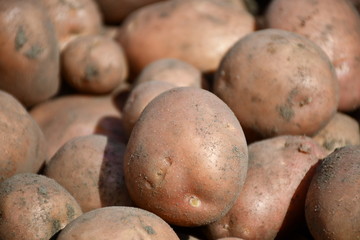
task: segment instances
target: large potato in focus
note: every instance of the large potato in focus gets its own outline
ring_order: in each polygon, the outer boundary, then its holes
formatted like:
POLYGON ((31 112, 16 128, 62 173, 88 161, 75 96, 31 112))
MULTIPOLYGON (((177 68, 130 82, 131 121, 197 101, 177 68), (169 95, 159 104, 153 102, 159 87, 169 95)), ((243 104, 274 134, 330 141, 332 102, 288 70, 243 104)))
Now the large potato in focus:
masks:
POLYGON ((360 238, 360 150, 360 146, 347 146, 336 150, 323 160, 319 166, 311 182, 306 199, 306 206, 305 210, 307 223, 310 231, 315 240, 339 239, 344 240, 356 240, 360 238))
POLYGON ((327 54, 331 60, 335 68, 340 86, 340 95, 339 110, 344 111, 350 111, 354 110, 360 106, 360 18, 359 14, 348 0, 284 0, 273 0, 270 5, 266 15, 267 28, 277 28, 295 32, 304 36, 311 40, 321 47, 327 54))
MULTIPOLYGON (((244 239, 261 240, 271 240, 280 235, 284 236, 293 233, 294 229, 305 224, 304 207, 307 190, 319 160, 326 156, 326 152, 311 138, 303 136, 280 136, 253 143, 249 145, 249 166, 245 183, 243 188, 235 204, 227 214, 221 219, 211 224, 206 227, 207 232, 211 239, 216 239, 222 237, 239 237, 244 239)), ((293 239, 288 237, 279 239, 293 239)))
POLYGON ((263 138, 287 134, 292 135, 313 135, 328 123, 335 114, 338 106, 339 90, 336 74, 328 57, 320 48, 303 36, 283 30, 268 29, 255 32, 239 40, 229 51, 224 58, 216 74, 213 91, 218 96, 233 110, 245 132, 248 142, 263 138))
POLYGON ((127 239, 142 240, 179 240, 179 239, 173 229, 162 219, 152 213, 139 208, 127 207, 104 207, 84 214, 65 227, 56 240, 87 240, 91 239, 102 240, 123 240, 127 239))
POLYGON ((13 95, 23 104, 27 107, 37 104, 55 95, 59 88, 59 50, 57 44, 55 30, 53 25, 42 4, 37 0, 0 0, 0 30, 1 28, 0 45, 0 89, 8 92, 13 95))
POLYGON ((209 223, 221 217, 232 207, 241 189, 247 172, 247 144, 241 127, 233 113, 224 102, 208 91, 197 88, 184 87, 172 89, 161 94, 147 105, 134 127, 130 137, 125 155, 124 166, 125 181, 132 199, 138 206, 155 213, 169 223, 181 226, 196 226, 209 223))
POLYGON ((101 135, 89 135, 75 138, 69 141, 63 146, 59 150, 52 158, 47 165, 45 169, 45 175, 55 180, 74 196, 84 212, 107 206, 113 206, 117 205, 121 206, 132 205, 132 204, 125 185, 123 170, 123 160, 125 149, 125 144, 106 137, 101 135))
POLYGON ((0 182, 18 173, 30 172, 37 173, 45 162, 47 157, 47 147, 43 133, 38 125, 18 100, 11 95, 0 90, 0 172, 0 182))
POLYGON ((119 31, 118 40, 124 48, 133 71, 137 73, 141 71, 145 66, 154 61, 163 58, 176 58, 189 63, 204 72, 212 72, 216 70, 222 58, 227 50, 239 39, 250 32, 254 31, 255 25, 254 17, 245 10, 241 11, 233 8, 227 3, 205 0, 173 0, 151 4, 140 9, 129 16, 125 21, 119 31))
POLYGON ((82 214, 80 207, 74 198, 62 187, 55 181, 44 176, 30 173, 18 174, 9 178, 0 184, 0 210, 1 214, 0 229, 0 240, 47 240, 73 220, 82 214))

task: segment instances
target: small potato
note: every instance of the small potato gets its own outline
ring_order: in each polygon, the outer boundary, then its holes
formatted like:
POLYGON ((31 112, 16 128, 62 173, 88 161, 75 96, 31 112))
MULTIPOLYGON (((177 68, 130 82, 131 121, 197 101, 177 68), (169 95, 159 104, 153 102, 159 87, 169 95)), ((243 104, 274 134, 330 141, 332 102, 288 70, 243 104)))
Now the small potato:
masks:
POLYGON ((102 22, 102 18, 98 8, 94 0, 40 0, 44 4, 51 19, 56 29, 58 44, 60 49, 63 50, 68 43, 74 39, 79 36, 97 34, 101 34, 102 22))
POLYGON ((286 31, 274 29, 267 29, 252 33, 241 39, 232 47, 224 58, 216 74, 214 84, 214 93, 222 99, 234 112, 244 129, 248 142, 278 135, 313 135, 328 123, 335 114, 337 109, 339 96, 339 87, 335 72, 327 55, 316 45, 304 37, 300 35, 286 31))
POLYGON ((47 158, 47 146, 43 133, 38 125, 19 101, 9 94, 0 90, 0 169, 0 182, 18 173, 30 172, 31 173, 37 173, 45 162, 47 158))
POLYGON ((360 106, 360 47, 358 43, 360 42, 360 17, 358 13, 348 0, 273 0, 270 5, 266 15, 267 28, 277 28, 297 33, 306 37, 315 43, 323 49, 329 57, 335 69, 338 79, 340 87, 340 92, 339 111, 352 111, 360 106))
POLYGON ((301 225, 305 225, 304 208, 306 193, 316 166, 322 158, 326 156, 326 152, 311 138, 303 136, 280 136, 253 143, 249 145, 249 166, 244 186, 235 204, 223 218, 215 222, 208 225, 205 229, 211 239, 216 239, 222 237, 238 237, 246 239, 261 240, 271 240, 280 235, 285 236, 301 225))
POLYGON ((139 118, 145 107, 156 97, 162 93, 166 91, 176 87, 176 86, 172 84, 167 82, 155 81, 151 81, 149 82, 144 82, 137 85, 135 87, 131 92, 128 97, 126 101, 122 112, 123 114, 122 120, 123 124, 128 136, 130 136, 132 130, 135 124, 139 118))
POLYGON ((214 72, 217 68, 222 58, 228 50, 238 39, 255 30, 255 21, 252 15, 245 10, 241 11, 228 4, 224 4, 218 1, 200 0, 171 0, 152 4, 142 8, 128 16, 120 28, 117 39, 124 48, 133 72, 138 73, 145 67, 152 62, 164 58, 175 58, 187 62, 203 72, 214 72))
POLYGON ((44 176, 28 173, 23 173, 12 176, 0 184, 0 210, 1 214, 0 229, 0 240, 48 240, 57 232, 66 226, 70 222, 82 214, 80 207, 74 198, 62 187, 55 181, 44 176))
POLYGON ((119 205, 120 206, 131 206, 132 204, 126 188, 123 173, 123 157, 125 150, 125 144, 111 139, 101 135, 89 135, 75 138, 66 143, 52 158, 46 166, 45 171, 46 176, 55 180, 74 196, 81 207, 83 212, 87 212, 102 207, 119 205))
POLYGON ((179 240, 176 234, 170 226, 163 220, 154 214, 139 208, 127 207, 105 207, 88 212, 76 219, 65 227, 58 236, 57 240, 87 240, 91 239, 102 240, 144 239, 149 240, 179 240))
POLYGON ((360 135, 359 124, 356 120, 349 116, 345 114, 338 112, 323 129, 320 130, 317 134, 313 136, 313 139, 326 149, 329 155, 337 148, 343 147, 347 145, 360 145, 360 135))
POLYGON ((347 146, 336 150, 323 160, 318 167, 312 180, 307 194, 305 211, 307 224, 312 235, 316 240, 329 239, 354 240, 360 238, 360 150, 360 146, 347 146))
POLYGON ((209 223, 225 215, 234 203, 242 187, 247 172, 247 144, 241 127, 233 113, 224 102, 208 91, 198 88, 184 87, 169 90, 159 95, 148 104, 135 125, 128 142, 125 155, 124 166, 125 181, 132 200, 140 207, 155 213, 171 224, 182 226, 197 226, 209 223))
POLYGON ((96 133, 112 137, 125 142, 127 138, 121 121, 121 114, 117 107, 113 98, 109 96, 98 97, 82 95, 69 95, 56 98, 41 104, 32 109, 30 113, 39 125, 43 132, 48 145, 48 160, 57 152, 59 148, 74 137, 83 136, 96 133))
POLYGON ((98 35, 94 35, 90 36, 82 36, 75 39, 68 44, 66 48, 62 51, 61 56, 62 74, 65 80, 73 87, 80 92, 94 94, 102 94, 107 93, 113 90, 126 80, 128 73, 128 68, 126 59, 123 51, 120 45, 113 40, 109 38, 98 35))
POLYGON ((0 89, 5 91, 16 97, 21 103, 27 107, 33 106, 48 99, 56 94, 59 89, 60 84, 59 73, 59 50, 57 44, 54 26, 41 3, 37 0, 0 0, 0 27, 1 31, 0 40, 0 89))
POLYGON ((175 85, 179 87, 202 87, 202 76, 200 71, 193 66, 183 61, 177 59, 165 58, 153 62, 148 65, 142 70, 140 74, 137 78, 135 83, 136 85, 143 82, 152 81, 161 81, 168 82, 175 85))

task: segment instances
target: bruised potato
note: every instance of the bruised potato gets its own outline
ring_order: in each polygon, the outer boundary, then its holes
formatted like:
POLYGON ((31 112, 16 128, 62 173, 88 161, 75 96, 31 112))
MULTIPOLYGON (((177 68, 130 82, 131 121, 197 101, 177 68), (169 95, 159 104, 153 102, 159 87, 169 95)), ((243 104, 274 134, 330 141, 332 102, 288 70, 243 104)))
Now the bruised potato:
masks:
POLYGON ((197 226, 209 223, 225 215, 234 203, 239 194, 245 178, 247 169, 247 144, 241 127, 233 113, 224 102, 208 91, 197 88, 184 87, 169 90, 161 94, 151 101, 145 108, 134 127, 127 145, 124 162, 125 181, 131 198, 138 206, 156 214, 171 224, 182 226, 197 226))
POLYGON ((301 35, 282 30, 271 29, 254 32, 239 40, 229 51, 224 58, 216 74, 214 84, 214 93, 222 99, 234 112, 241 124, 249 142, 259 139, 281 135, 313 135, 328 123, 335 114, 337 109, 339 96, 339 87, 335 72, 327 55, 316 45, 301 35))

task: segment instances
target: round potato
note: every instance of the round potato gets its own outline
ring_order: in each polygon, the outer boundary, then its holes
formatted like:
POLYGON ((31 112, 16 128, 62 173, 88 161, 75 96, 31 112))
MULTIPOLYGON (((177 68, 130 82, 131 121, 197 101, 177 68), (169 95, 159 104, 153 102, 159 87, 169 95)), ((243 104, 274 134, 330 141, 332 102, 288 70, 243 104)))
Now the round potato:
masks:
POLYGON ((111 92, 113 90, 126 80, 128 73, 127 61, 121 46, 112 39, 98 35, 94 35, 90 36, 81 36, 71 41, 61 53, 62 74, 65 80, 73 87, 80 92, 94 94, 103 94, 111 92))
POLYGON ((239 40, 229 51, 224 58, 216 74, 214 84, 214 93, 222 99, 232 109, 239 120, 245 132, 248 142, 264 138, 287 134, 292 135, 313 135, 328 123, 335 114, 338 106, 339 90, 336 74, 328 57, 320 48, 303 36, 286 31, 274 29, 256 31, 239 40))
POLYGON ((255 21, 251 14, 245 10, 241 11, 235 9, 229 4, 216 1, 202 0, 174 0, 156 3, 146 6, 131 14, 125 21, 119 30, 118 39, 125 51, 132 69, 135 73, 139 73, 145 66, 154 61, 164 58, 176 58, 191 64, 203 72, 214 72, 217 68, 221 59, 229 48, 240 38, 254 30, 255 26, 255 21))
POLYGON ((30 173, 23 173, 12 176, 0 184, 0 210, 1 214, 0 229, 0 239, 5 240, 36 240, 49 239, 57 232, 66 226, 70 222, 82 214, 81 209, 77 202, 69 193, 55 181, 44 176, 30 173))
POLYGON ((135 125, 128 142, 124 163, 125 181, 132 199, 138 206, 155 213, 171 224, 182 226, 196 226, 209 223, 225 215, 234 203, 242 187, 247 172, 247 144, 241 127, 233 113, 226 104, 213 94, 205 90, 197 88, 184 87, 169 90, 161 94, 150 102, 146 107, 135 125))
POLYGON ((123 157, 125 150, 125 144, 111 139, 101 135, 89 135, 75 138, 69 141, 63 146, 59 150, 52 158, 46 166, 45 171, 45 175, 55 180, 73 195, 81 207, 83 212, 87 212, 99 208, 109 206, 131 206, 132 204, 126 188, 123 173, 123 157))
POLYGON ((307 223, 312 235, 316 240, 327 239, 333 239, 352 240, 359 239, 360 233, 360 166, 360 146, 347 146, 336 150, 323 160, 319 166, 311 182, 306 199, 306 206, 305 210, 307 223))
POLYGON ((141 239, 152 240, 179 240, 176 234, 170 226, 163 220, 154 214, 139 208, 127 207, 106 207, 87 212, 66 226, 58 236, 57 240, 90 240, 88 239, 105 240, 141 239))
POLYGON ((294 0, 290 1, 286 0, 273 0, 270 5, 266 15, 267 28, 277 28, 298 33, 308 38, 322 48, 330 58, 334 66, 338 79, 340 87, 340 92, 339 111, 350 111, 354 110, 360 106, 360 47, 358 43, 360 42, 360 17, 358 13, 348 0, 294 0))

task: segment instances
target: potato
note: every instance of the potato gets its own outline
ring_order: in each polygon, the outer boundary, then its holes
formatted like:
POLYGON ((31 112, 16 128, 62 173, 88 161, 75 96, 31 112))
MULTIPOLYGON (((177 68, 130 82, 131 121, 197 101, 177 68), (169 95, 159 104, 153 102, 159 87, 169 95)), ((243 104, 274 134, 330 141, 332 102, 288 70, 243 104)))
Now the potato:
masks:
POLYGON ((140 74, 136 79, 135 85, 139 84, 143 82, 152 81, 162 81, 170 83, 175 85, 179 87, 202 87, 202 76, 200 71, 193 66, 181 60, 168 58, 164 58, 153 62, 148 65, 142 70, 140 74))
POLYGON ((126 188, 123 173, 123 157, 125 150, 125 144, 111 139, 101 135, 89 135, 74 138, 61 147, 48 163, 45 169, 45 175, 55 180, 71 193, 77 201, 81 207, 83 212, 87 212, 102 207, 118 205, 126 205, 131 206, 132 204, 126 188))
POLYGON ((80 36, 96 34, 100 34, 102 27, 102 18, 99 10, 94 0, 41 0, 46 7, 51 19, 55 26, 57 36, 58 44, 62 51, 68 43, 76 38, 80 36))
POLYGON ((115 0, 117 1, 111 0, 96 0, 97 3, 99 7, 104 18, 104 21, 108 24, 118 24, 131 13, 136 10, 144 6, 157 2, 163 1, 165 0, 115 0))
POLYGON ((312 136, 329 122, 336 112, 338 104, 338 95, 339 89, 336 75, 327 55, 316 45, 302 36, 286 31, 274 29, 268 29, 255 32, 239 40, 229 51, 224 58, 215 76, 213 91, 218 96, 232 109, 239 120, 245 132, 248 142, 252 142, 259 139, 281 135, 305 135, 312 136))
POLYGON ((220 99, 208 91, 197 88, 185 87, 168 90, 161 94, 150 102, 143 111, 132 132, 126 150, 124 162, 125 181, 131 198, 137 206, 153 212, 171 224, 182 226, 197 226, 209 223, 225 215, 234 203, 242 187, 247 172, 247 147, 245 138, 241 127, 233 113, 220 99))
POLYGON ((360 135, 359 124, 356 120, 349 116, 345 114, 338 112, 325 127, 318 132, 313 138, 316 141, 325 148, 329 155, 331 153, 337 148, 343 147, 347 145, 360 145, 360 135))
POLYGON ((0 18, 1 38, 0 50, 1 54, 0 61, 0 89, 5 91, 13 95, 23 104, 27 107, 32 106, 48 99, 56 94, 59 88, 59 54, 54 27, 51 23, 49 17, 40 2, 36 0, 15 0, 11 1, 5 0, 0 0, 0 18))
POLYGON ((170 83, 161 81, 150 81, 146 82, 143 82, 135 86, 135 87, 131 92, 128 97, 126 101, 122 112, 123 116, 122 119, 123 125, 126 131, 128 136, 130 136, 132 130, 135 124, 136 123, 145 107, 157 96, 166 91, 176 87, 176 86, 170 83))
POLYGON ((179 239, 170 226, 163 220, 154 214, 139 208, 127 207, 104 207, 84 214, 65 227, 56 240, 86 240, 90 239, 103 240, 143 239, 150 240, 177 240, 179 239))
POLYGON ((253 143, 249 145, 249 166, 244 186, 235 204, 227 214, 221 219, 207 226, 206 230, 211 240, 223 237, 238 237, 246 239, 261 240, 273 239, 277 236, 291 234, 294 229, 305 223, 304 208, 306 193, 316 166, 322 158, 326 156, 326 152, 311 138, 303 136, 280 136, 253 143))
POLYGON ((323 160, 317 169, 309 188, 306 199, 306 206, 305 210, 307 223, 312 235, 316 240, 325 239, 333 239, 352 240, 359 239, 360 235, 360 206, 359 202, 360 198, 360 146, 347 146, 336 150, 323 160))
POLYGON ((58 231, 70 222, 82 214, 80 207, 76 201, 66 190, 53 180, 44 176, 30 173, 23 173, 12 176, 0 184, 0 210, 1 214, 0 229, 0 239, 5 240, 48 240, 58 231))
POLYGON ((90 36, 80 36, 70 42, 62 52, 61 56, 62 74, 67 82, 73 87, 80 92, 94 94, 102 94, 109 93, 126 80, 128 73, 127 61, 121 46, 112 39, 98 35, 94 35, 90 36))
POLYGON ((152 62, 164 58, 175 58, 189 63, 203 72, 214 72, 217 68, 221 59, 229 48, 240 38, 254 30, 255 26, 254 18, 246 11, 239 11, 228 4, 214 1, 204 0, 175 0, 156 3, 146 6, 131 14, 125 21, 120 29, 117 38, 124 48, 133 72, 138 73, 146 66, 152 62))
POLYGON ((121 122, 121 114, 115 104, 115 100, 110 96, 97 97, 84 95, 69 95, 53 99, 44 103, 40 104, 31 110, 30 114, 34 118, 41 128, 44 133, 48 146, 48 153, 47 155, 49 159, 54 155, 63 144, 75 137, 88 135, 96 133, 112 137, 125 142, 127 138, 121 122))
POLYGON ((39 171, 41 167, 46 160, 47 147, 43 133, 38 125, 21 104, 20 102, 11 95, 5 92, 0 90, 0 153, 0 182, 18 173, 29 172, 35 173, 39 171))
POLYGON ((339 110, 344 111, 350 111, 354 110, 360 106, 360 47, 358 43, 360 40, 360 16, 348 0, 319 0, 315 1, 311 0, 295 0, 291 1, 285 0, 274 0, 269 7, 266 17, 268 28, 277 28, 295 32, 304 36, 311 40, 321 47, 327 54, 331 60, 335 68, 340 86, 340 95, 339 110))

